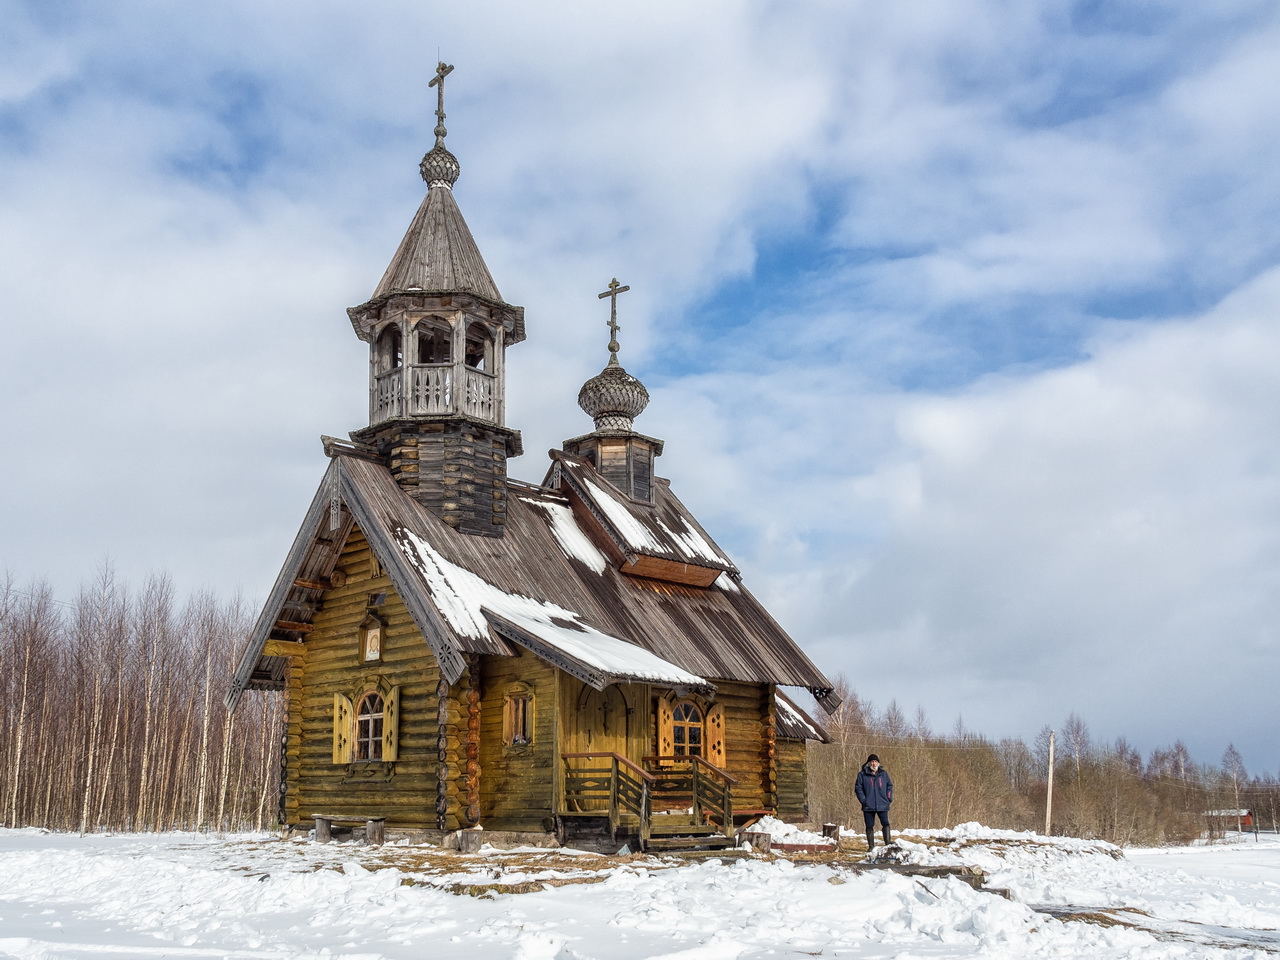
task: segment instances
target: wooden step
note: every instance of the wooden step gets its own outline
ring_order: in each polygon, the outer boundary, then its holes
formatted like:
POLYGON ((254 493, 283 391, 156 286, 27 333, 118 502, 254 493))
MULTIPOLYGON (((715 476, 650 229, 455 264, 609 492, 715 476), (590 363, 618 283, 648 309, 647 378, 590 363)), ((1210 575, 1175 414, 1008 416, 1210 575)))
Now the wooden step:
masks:
POLYGON ((650 834, 654 836, 693 836, 724 835, 723 830, 713 825, 673 824, 664 824, 651 822, 650 834))
POLYGON ((659 852, 681 850, 702 850, 723 849, 734 846, 736 841, 732 838, 720 834, 713 836, 685 837, 651 837, 646 845, 648 851, 659 852))

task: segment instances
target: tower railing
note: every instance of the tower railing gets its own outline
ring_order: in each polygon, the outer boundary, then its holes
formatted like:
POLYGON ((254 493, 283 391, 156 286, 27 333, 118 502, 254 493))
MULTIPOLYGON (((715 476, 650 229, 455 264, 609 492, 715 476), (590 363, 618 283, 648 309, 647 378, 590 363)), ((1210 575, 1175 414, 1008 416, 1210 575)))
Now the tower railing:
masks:
POLYGON ((429 414, 448 413, 452 411, 453 364, 412 364, 409 369, 409 414, 429 414))
POLYGON ((404 368, 399 367, 376 375, 371 400, 371 423, 408 416, 447 414, 458 412, 482 420, 497 423, 500 419, 500 396, 495 375, 477 369, 465 368, 462 380, 462 397, 455 397, 456 364, 411 364, 404 368))
POLYGON ((479 370, 466 368, 464 411, 467 415, 493 422, 498 422, 496 376, 479 370))

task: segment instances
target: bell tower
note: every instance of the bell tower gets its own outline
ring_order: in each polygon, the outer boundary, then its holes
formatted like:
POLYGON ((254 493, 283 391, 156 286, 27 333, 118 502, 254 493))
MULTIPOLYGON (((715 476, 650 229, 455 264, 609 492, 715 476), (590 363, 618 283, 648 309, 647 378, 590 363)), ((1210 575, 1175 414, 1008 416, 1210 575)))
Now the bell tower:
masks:
POLYGON ((599 298, 611 300, 609 360, 602 372, 589 380, 581 388, 578 399, 579 406, 594 419, 595 429, 592 433, 565 441, 563 447, 565 452, 587 459, 604 478, 632 499, 645 502, 653 502, 654 459, 662 453, 664 442, 635 432, 632 421, 648 406, 649 394, 641 381, 626 372, 618 360, 617 297, 631 288, 614 278, 599 298))
POLYGON ((522 452, 520 433, 505 427, 505 350, 525 338, 523 309, 504 302, 455 201, 452 190, 461 173, 458 160, 445 146, 444 80, 454 68, 441 62, 430 85, 438 88, 436 141, 419 166, 428 191, 371 299, 347 311, 357 336, 369 344, 369 425, 350 434, 352 440, 384 460, 402 487, 450 526, 468 534, 502 536, 506 514, 506 461, 522 452))

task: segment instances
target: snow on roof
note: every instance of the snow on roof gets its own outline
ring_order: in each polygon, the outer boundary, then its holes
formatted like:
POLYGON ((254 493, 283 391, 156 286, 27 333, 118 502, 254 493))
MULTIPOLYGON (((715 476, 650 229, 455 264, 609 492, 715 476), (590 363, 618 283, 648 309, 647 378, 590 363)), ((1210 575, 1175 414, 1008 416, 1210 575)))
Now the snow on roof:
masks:
POLYGON ((608 560, 582 530, 568 505, 545 500, 521 497, 522 501, 545 511, 550 519, 552 533, 565 555, 571 559, 577 560, 597 574, 602 574, 608 566, 608 560))
POLYGON ((608 677, 667 683, 679 686, 707 687, 706 681, 632 643, 607 635, 582 622, 578 614, 551 603, 505 592, 475 574, 445 559, 430 543, 402 526, 395 531, 402 552, 422 577, 437 609, 457 634, 478 638, 489 635, 491 617, 508 623, 546 645, 608 677))
POLYGON ((729 573, 723 572, 713 583, 716 587, 729 592, 740 593, 741 589, 735 579, 729 573))
POLYGON ((828 742, 829 738, 809 717, 780 690, 775 690, 775 699, 779 735, 791 739, 802 739, 828 742))
POLYGON ((714 548, 701 532, 692 527, 684 517, 677 517, 684 528, 684 532, 677 532, 668 527, 660 518, 654 517, 655 521, 681 551, 691 558, 709 560, 718 565, 732 565, 731 561, 714 548))
POLYGON ((580 480, 589 490, 596 505, 605 515, 615 530, 632 549, 638 551, 661 551, 663 547, 652 534, 622 503, 587 476, 581 475, 580 480))

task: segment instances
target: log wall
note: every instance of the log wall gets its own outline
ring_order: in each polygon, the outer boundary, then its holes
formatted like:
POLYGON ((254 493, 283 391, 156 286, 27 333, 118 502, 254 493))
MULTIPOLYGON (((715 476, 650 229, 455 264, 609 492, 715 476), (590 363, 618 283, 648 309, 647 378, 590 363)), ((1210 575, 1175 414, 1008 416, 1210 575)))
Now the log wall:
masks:
MULTIPOLYGON (((430 828, 438 826, 434 805, 437 791, 437 686, 439 675, 437 663, 387 576, 377 566, 367 543, 358 529, 350 533, 337 566, 347 578, 343 586, 327 589, 306 639, 306 656, 290 658, 287 692, 289 710, 285 756, 285 816, 290 824, 306 823, 315 813, 355 818, 386 817, 391 826, 430 828), (332 763, 333 701, 335 692, 351 698, 378 680, 400 687, 399 758, 395 763, 332 763), (370 594, 385 593, 387 598, 375 611, 386 621, 381 660, 366 663, 360 660, 359 625, 369 611, 370 594)), ((465 676, 459 685, 463 701, 458 711, 465 715, 465 676)), ((452 785, 456 820, 458 783, 452 785)))
POLYGON ((802 740, 777 739, 778 791, 778 817, 788 822, 808 822, 807 771, 807 742, 802 740))
POLYGON ((480 661, 480 802, 481 822, 489 829, 520 831, 550 831, 554 826, 556 777, 559 761, 556 718, 558 706, 557 670, 527 653, 514 657, 483 656, 480 661), (533 693, 533 740, 530 744, 508 746, 503 743, 503 720, 505 696, 515 683, 526 683, 533 693))

